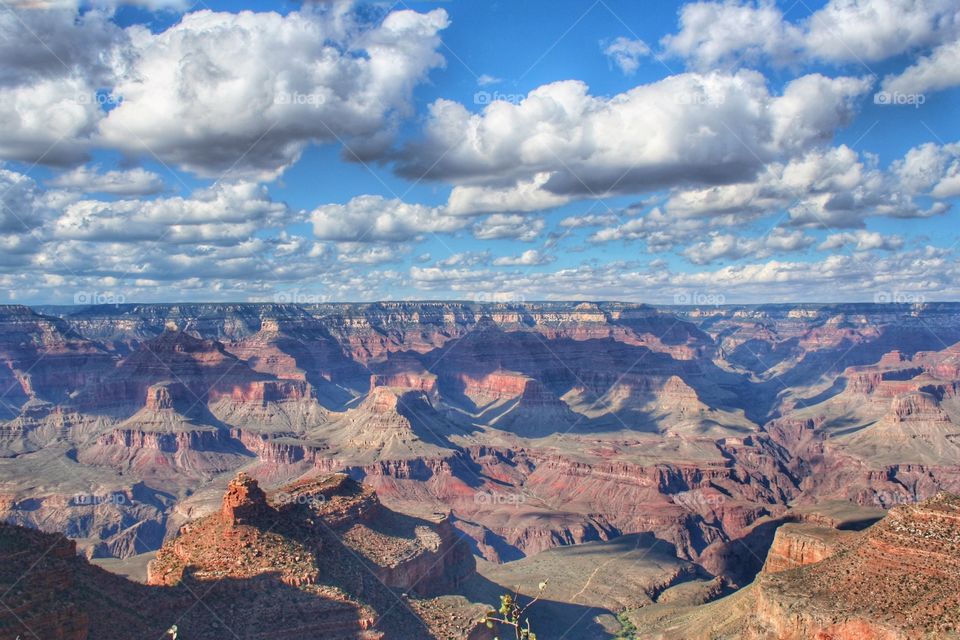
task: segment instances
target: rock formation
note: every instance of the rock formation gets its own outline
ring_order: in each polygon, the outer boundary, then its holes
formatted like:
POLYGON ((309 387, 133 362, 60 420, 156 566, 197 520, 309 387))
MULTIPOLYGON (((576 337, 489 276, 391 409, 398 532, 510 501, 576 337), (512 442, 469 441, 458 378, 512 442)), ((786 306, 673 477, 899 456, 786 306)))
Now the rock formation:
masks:
POLYGON ((741 638, 749 640, 806 640, 811 638, 841 640, 905 640, 909 638, 953 638, 960 635, 960 593, 956 588, 960 578, 960 496, 943 493, 919 504, 893 508, 884 519, 861 533, 839 533, 793 527, 780 535, 767 559, 767 570, 749 587, 731 596, 700 607, 673 610, 655 623, 641 610, 635 617, 640 624, 647 622, 651 637, 696 639, 717 638, 741 638))
MULTIPOLYGON (((960 305, 784 305, 663 308, 621 303, 571 302, 483 305, 453 302, 388 302, 365 304, 276 305, 242 304, 126 305, 84 308, 0 308, 0 503, 3 520, 69 534, 88 557, 124 559, 157 547, 218 510, 222 493, 241 468, 270 488, 341 472, 375 489, 378 498, 343 498, 344 506, 393 514, 379 525, 357 520, 341 531, 341 546, 362 559, 372 574, 404 590, 425 567, 377 556, 380 549, 424 559, 443 552, 454 535, 466 535, 475 553, 496 563, 531 561, 544 551, 584 543, 606 544, 633 535, 655 535, 677 560, 697 565, 696 587, 677 587, 677 601, 750 583, 773 545, 766 574, 825 555, 828 540, 801 528, 824 523, 842 510, 885 510, 960 488, 960 349, 960 312, 960 305)), ((217 525, 252 536, 257 518, 290 515, 270 498, 252 501, 253 520, 243 521, 243 500, 237 505, 240 521, 217 525)), ((320 564, 316 572, 294 570, 287 583, 259 573, 242 579, 275 580, 293 591, 323 583, 320 564)))
POLYGON ((161 637, 174 621, 184 637, 213 639, 242 637, 363 639, 390 638, 488 638, 477 623, 483 609, 457 597, 444 596, 473 574, 473 562, 468 549, 442 521, 416 521, 385 510, 371 491, 341 475, 297 484, 274 496, 272 505, 254 479, 241 474, 230 483, 219 512, 183 527, 177 537, 167 542, 151 565, 147 585, 136 584, 92 566, 77 555, 75 544, 61 536, 0 524, 0 579, 5 607, 0 614, 0 640, 33 636, 74 640, 161 637), (196 608, 196 593, 202 593, 204 608, 196 608))

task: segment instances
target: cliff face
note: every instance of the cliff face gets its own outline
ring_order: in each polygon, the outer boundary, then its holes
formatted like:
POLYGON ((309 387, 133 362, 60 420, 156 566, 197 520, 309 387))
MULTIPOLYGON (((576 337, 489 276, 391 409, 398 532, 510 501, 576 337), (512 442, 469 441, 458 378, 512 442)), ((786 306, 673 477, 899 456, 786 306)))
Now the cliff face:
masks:
MULTIPOLYGON (((242 474, 230 482, 219 512, 182 527, 177 537, 167 542, 149 567, 148 584, 174 586, 187 576, 204 581, 225 579, 249 580, 274 574, 282 584, 311 593, 336 586, 361 595, 374 606, 389 610, 376 620, 376 626, 392 634, 404 629, 415 631, 416 620, 407 606, 387 617, 397 596, 390 588, 424 599, 418 605, 424 612, 442 604, 429 599, 456 590, 476 569, 468 547, 455 533, 444 517, 429 521, 402 516, 383 507, 373 491, 340 474, 286 486, 269 499, 254 479, 242 474)), ((359 619, 360 630, 374 628, 374 617, 359 619)), ((476 620, 465 617, 458 622, 471 629, 476 620)), ((444 624, 465 614, 462 610, 444 624)), ((477 615, 468 606, 467 613, 477 615)))
POLYGON ((76 555, 76 544, 59 536, 50 536, 26 531, 7 525, 0 525, 0 585, 3 589, 5 609, 0 615, 0 640, 15 640, 23 635, 30 634, 37 637, 67 640, 87 640, 90 630, 90 614, 77 603, 69 601, 68 594, 79 586, 68 567, 76 555), (40 560, 31 567, 23 561, 27 558, 40 560))
POLYGON ((132 531, 139 521, 158 528, 210 507, 203 489, 218 490, 241 467, 275 487, 306 474, 342 471, 375 486, 386 506, 411 513, 453 511, 453 526, 472 537, 476 550, 492 561, 515 558, 563 545, 651 532, 674 547, 676 554, 730 579, 740 542, 751 545, 757 523, 784 515, 793 506, 836 500, 887 507, 960 487, 959 351, 930 338, 929 325, 942 340, 960 339, 960 305, 933 305, 906 309, 869 305, 829 305, 663 309, 619 303, 546 303, 482 305, 450 302, 393 302, 350 305, 148 305, 56 310, 57 318, 18 306, 2 309, 8 326, 0 335, 0 384, 9 383, 12 410, 0 417, 0 466, 12 507, 0 506, 4 518, 92 535, 79 543, 86 552, 124 555, 175 531, 137 536, 90 523, 89 515, 69 506, 56 518, 48 506, 32 511, 30 498, 51 504, 100 486, 127 492, 141 481, 170 497, 161 506, 111 505, 112 517, 132 531), (36 489, 35 477, 45 478, 43 496, 36 489))
POLYGON ((958 636, 960 595, 955 587, 960 577, 960 497, 943 493, 919 504, 893 508, 883 520, 861 532, 847 532, 804 524, 788 524, 779 529, 763 571, 751 585, 734 594, 705 605, 647 615, 641 609, 632 618, 653 637, 669 640, 731 639, 766 640, 905 640, 917 638, 954 638, 958 636))
POLYGON ((839 531, 833 528, 806 524, 788 523, 778 528, 771 547, 768 552, 762 571, 768 574, 794 569, 819 562, 834 554, 844 541, 856 535, 851 532, 839 531))
POLYGON ((928 636, 941 637, 957 632, 960 595, 954 587, 960 578, 960 497, 941 494, 918 505, 896 507, 880 522, 861 534, 851 536, 838 545, 834 552, 824 560, 798 570, 763 576, 757 582, 758 608, 755 626, 759 629, 769 629, 786 639, 819 637, 846 638, 899 638, 928 636))
POLYGON ((65 401, 72 393, 108 372, 113 367, 113 358, 105 349, 81 337, 64 321, 40 315, 25 307, 4 306, 0 308, 0 393, 5 397, 0 407, 0 418, 16 417, 16 410, 32 399, 56 403, 65 401))

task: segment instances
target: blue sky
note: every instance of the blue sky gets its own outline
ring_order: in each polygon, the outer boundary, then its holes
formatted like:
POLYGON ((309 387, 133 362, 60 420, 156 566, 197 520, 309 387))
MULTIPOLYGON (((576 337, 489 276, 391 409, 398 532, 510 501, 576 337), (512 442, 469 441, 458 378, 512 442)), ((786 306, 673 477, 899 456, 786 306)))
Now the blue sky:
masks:
POLYGON ((248 3, 151 0, 130 4, 15 3, 0 11, 0 113, 9 125, 0 134, 0 301, 30 303, 140 302, 194 300, 323 302, 332 300, 447 299, 502 301, 546 299, 616 299, 646 302, 925 301, 959 299, 955 202, 960 194, 960 9, 951 0, 835 0, 819 2, 576 2, 248 3))

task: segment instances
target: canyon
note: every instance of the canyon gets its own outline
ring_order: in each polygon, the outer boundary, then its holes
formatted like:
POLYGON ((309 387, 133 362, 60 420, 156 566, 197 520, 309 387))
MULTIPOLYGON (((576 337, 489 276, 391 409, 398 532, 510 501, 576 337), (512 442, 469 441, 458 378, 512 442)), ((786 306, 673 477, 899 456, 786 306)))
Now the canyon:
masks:
MULTIPOLYGON (((396 624, 400 632, 421 620, 453 620, 462 633, 480 634, 457 616, 516 587, 529 596, 542 579, 550 584, 539 623, 559 636, 604 638, 618 632, 625 614, 652 630, 704 615, 721 631, 716 612, 755 608, 769 613, 754 637, 798 637, 842 615, 832 610, 796 619, 800 587, 785 578, 803 570, 812 601, 826 600, 845 569, 811 570, 851 556, 850 544, 900 550, 886 531, 899 512, 926 523, 948 519, 950 501, 923 502, 960 489, 960 303, 655 307, 628 303, 554 302, 483 305, 457 302, 384 302, 366 304, 187 304, 74 307, 0 307, 0 517, 5 523, 68 536, 83 561, 122 568, 154 590, 193 580, 220 580, 224 585, 266 580, 260 569, 276 565, 270 585, 299 594, 315 591, 333 614, 369 627, 347 633, 377 633, 375 612, 394 591, 425 601, 448 597, 396 624), (379 585, 323 581, 287 555, 315 558, 314 570, 363 560, 379 585), (264 518, 285 522, 284 542, 262 535, 264 518), (224 494, 252 508, 225 509, 224 494), (238 566, 220 566, 209 557, 243 560, 238 566), (378 558, 388 550, 404 561, 378 558), (311 518, 331 531, 310 529, 311 518)), ((903 623, 871 610, 857 613, 858 626, 876 623, 875 637, 898 637, 903 623)), ((954 633, 946 617, 935 622, 940 633, 954 633)), ((109 579, 85 563, 83 573, 109 579)), ((824 633, 854 636, 826 625, 824 633)))

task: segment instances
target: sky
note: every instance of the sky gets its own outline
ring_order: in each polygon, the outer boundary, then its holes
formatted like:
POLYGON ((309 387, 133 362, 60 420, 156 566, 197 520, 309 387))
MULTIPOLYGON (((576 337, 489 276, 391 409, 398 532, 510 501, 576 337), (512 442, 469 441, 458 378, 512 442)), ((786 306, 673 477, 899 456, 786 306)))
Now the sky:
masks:
POLYGON ((703 305, 776 302, 908 302, 960 300, 960 225, 960 5, 955 0, 577 1, 312 2, 148 0, 142 1, 0 0, 0 303, 93 304, 205 301, 312 303, 339 301, 452 299, 473 301, 606 300, 703 305))

